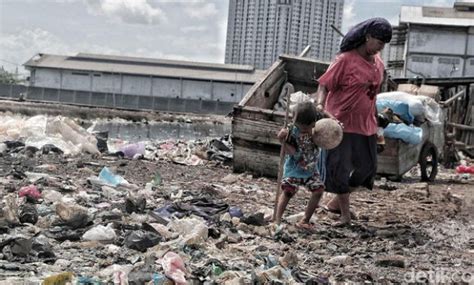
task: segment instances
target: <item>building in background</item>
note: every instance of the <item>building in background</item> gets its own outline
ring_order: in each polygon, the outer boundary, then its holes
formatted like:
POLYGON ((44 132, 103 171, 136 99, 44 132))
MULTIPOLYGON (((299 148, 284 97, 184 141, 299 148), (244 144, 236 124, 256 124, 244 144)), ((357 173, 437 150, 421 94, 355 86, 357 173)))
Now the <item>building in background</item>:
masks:
POLYGON ((474 76, 474 2, 456 0, 453 7, 436 7, 402 6, 400 14, 400 25, 394 29, 394 36, 391 42, 384 51, 384 58, 390 74, 394 77, 466 77, 474 76))
POLYGON ((338 33, 331 28, 331 23, 340 30, 342 23, 344 0, 230 0, 228 20, 225 63, 252 65, 261 69, 267 68, 277 59, 280 54, 299 54, 309 43, 312 47, 309 57, 325 61, 330 61, 338 51, 339 45, 341 39, 338 33))
MULTIPOLYGON (((239 102, 256 81, 263 75, 263 71, 250 66, 203 63, 169 60, 116 56, 86 54, 80 53, 75 56, 66 56, 43 54, 39 54, 24 64, 25 68, 31 72, 26 100, 51 101, 84 105, 143 110, 141 109, 182 112, 225 114, 232 110, 233 105, 239 102)), ((0 93, 6 93, 10 88, 4 90, 0 87, 0 93)))

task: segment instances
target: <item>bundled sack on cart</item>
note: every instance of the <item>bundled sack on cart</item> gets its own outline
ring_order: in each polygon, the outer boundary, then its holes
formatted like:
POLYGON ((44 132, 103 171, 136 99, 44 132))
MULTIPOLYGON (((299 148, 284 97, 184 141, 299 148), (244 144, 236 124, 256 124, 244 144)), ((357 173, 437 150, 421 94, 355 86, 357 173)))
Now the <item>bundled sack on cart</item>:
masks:
MULTIPOLYGON (((404 123, 400 116, 395 113, 391 108, 385 107, 382 111, 378 112, 377 121, 378 125, 377 138, 377 152, 379 153, 383 151, 384 149, 385 142, 384 138, 400 139, 405 142, 411 144, 417 144, 421 143, 423 133, 421 128, 412 125, 408 125, 404 123)), ((407 105, 400 109, 401 104, 397 104, 399 110, 407 109, 407 105)))
POLYGON ((441 124, 443 121, 441 109, 439 105, 434 99, 427 96, 417 95, 416 96, 405 92, 398 91, 388 92, 377 94, 377 109, 379 113, 386 107, 391 108, 397 114, 401 116, 405 123, 419 125, 427 120, 434 124, 441 124), (407 105, 409 109, 405 109, 407 105))
MULTIPOLYGON (((378 134, 378 138, 383 137, 395 139, 399 139, 410 144, 417 144, 421 143, 423 134, 422 129, 413 125, 415 118, 413 114, 411 113, 409 104, 402 101, 390 99, 380 99, 378 96, 376 104, 378 113, 378 123, 379 127, 378 134)), ((378 141, 378 150, 383 151, 384 140, 380 140, 380 144, 378 141)))

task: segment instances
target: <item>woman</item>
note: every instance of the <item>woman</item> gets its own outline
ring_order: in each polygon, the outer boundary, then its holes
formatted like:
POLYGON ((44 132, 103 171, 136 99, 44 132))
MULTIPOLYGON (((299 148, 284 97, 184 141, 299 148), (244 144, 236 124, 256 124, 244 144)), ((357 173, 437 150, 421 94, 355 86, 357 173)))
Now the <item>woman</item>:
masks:
POLYGON ((319 79, 319 86, 316 95, 317 110, 329 113, 342 123, 344 127, 343 139, 340 145, 334 149, 329 151, 326 162, 326 191, 337 194, 327 205, 327 210, 341 214, 341 219, 337 225, 346 225, 351 223, 350 202, 350 189, 360 186, 372 189, 374 177, 376 173, 376 137, 377 127, 375 98, 380 89, 384 73, 384 65, 379 55, 385 44, 391 41, 392 29, 388 21, 382 18, 373 18, 358 24, 350 30, 341 42, 340 52, 329 68, 319 79))

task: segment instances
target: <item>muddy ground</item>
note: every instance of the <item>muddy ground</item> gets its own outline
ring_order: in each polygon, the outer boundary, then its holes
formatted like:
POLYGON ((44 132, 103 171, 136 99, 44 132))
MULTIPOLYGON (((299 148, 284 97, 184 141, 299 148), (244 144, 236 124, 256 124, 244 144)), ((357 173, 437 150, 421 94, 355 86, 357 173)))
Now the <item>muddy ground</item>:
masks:
MULTIPOLYGON (((141 252, 124 245, 124 235, 157 221, 148 214, 166 203, 186 202, 195 197, 205 197, 212 201, 240 208, 245 216, 262 212, 268 219, 274 206, 276 180, 253 177, 249 174, 233 174, 231 166, 215 161, 204 161, 203 165, 192 166, 178 164, 165 157, 133 160, 105 155, 98 157, 84 155, 74 158, 65 158, 53 152, 44 155, 39 151, 32 154, 21 148, 3 153, 0 159, 0 190, 3 198, 8 194, 16 196, 20 187, 33 184, 27 174, 31 172, 49 174, 33 183, 42 191, 43 196, 33 204, 38 209, 39 219, 35 225, 25 223, 14 226, 3 221, 1 240, 3 248, 0 254, 0 278, 5 280, 3 284, 34 284, 60 272, 73 272, 77 280, 100 281, 111 284, 118 274, 103 271, 113 265, 129 266, 126 275, 130 284, 143 284, 150 281, 154 273, 159 275, 165 273, 160 259, 168 250, 178 253, 184 261, 187 281, 191 283, 239 284, 266 283, 272 284, 357 282, 382 283, 413 281, 440 281, 473 281, 474 265, 473 211, 474 189, 473 175, 456 175, 453 170, 441 169, 435 183, 420 183, 415 170, 400 182, 377 180, 375 190, 354 192, 352 196, 352 207, 358 217, 350 227, 340 228, 331 227, 338 216, 318 209, 314 215, 315 231, 302 231, 294 227, 296 216, 304 210, 309 195, 302 190, 292 199, 286 213, 283 232, 275 233, 273 226, 265 222, 260 226, 230 218, 228 214, 220 213, 208 224, 209 236, 200 242, 184 245, 178 242, 176 233, 166 237, 162 234, 160 243, 141 252), (59 198, 65 198, 71 204, 79 205, 89 210, 90 223, 75 228, 59 223, 55 206, 59 198), (137 187, 132 190, 119 188, 112 194, 105 194, 103 188, 87 181, 90 176, 97 176, 105 165, 137 187), (14 253, 13 246, 5 241, 18 236, 29 239, 38 239, 50 245, 52 254, 39 254, 33 250, 23 255, 14 253), (85 241, 81 236, 87 229, 112 223, 118 237, 111 241, 85 241), (137 193, 146 197, 146 208, 140 213, 127 213, 124 204, 128 192, 137 193), (159 173, 161 180, 145 192, 146 184, 153 180, 159 173), (67 230, 71 236, 69 241, 63 239, 67 230)), ((323 203, 330 198, 326 193, 323 203)), ((20 199, 17 204, 26 203, 20 199)))

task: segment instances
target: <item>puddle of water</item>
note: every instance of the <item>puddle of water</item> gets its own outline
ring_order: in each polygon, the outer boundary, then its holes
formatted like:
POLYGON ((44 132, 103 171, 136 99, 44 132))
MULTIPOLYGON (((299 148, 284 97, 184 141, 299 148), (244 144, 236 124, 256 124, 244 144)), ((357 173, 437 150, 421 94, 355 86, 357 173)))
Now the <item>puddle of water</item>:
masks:
POLYGON ((186 140, 223 137, 222 136, 231 133, 231 123, 218 124, 202 122, 185 123, 183 122, 155 122, 147 124, 141 123, 133 123, 108 121, 110 122, 96 122, 92 130, 95 132, 103 132, 108 131, 108 138, 120 139, 128 141, 153 140, 181 139, 186 140))

